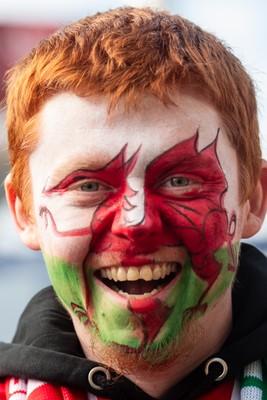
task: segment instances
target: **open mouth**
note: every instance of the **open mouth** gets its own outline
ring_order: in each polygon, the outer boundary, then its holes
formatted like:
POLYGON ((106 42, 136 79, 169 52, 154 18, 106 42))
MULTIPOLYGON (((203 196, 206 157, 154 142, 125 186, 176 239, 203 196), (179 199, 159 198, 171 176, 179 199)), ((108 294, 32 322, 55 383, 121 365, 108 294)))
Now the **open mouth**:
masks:
POLYGON ((181 266, 180 264, 169 262, 171 263, 163 263, 151 265, 145 265, 141 267, 129 266, 131 267, 117 267, 103 268, 97 271, 96 274, 97 278, 101 280, 104 284, 114 291, 125 297, 140 298, 150 297, 156 294, 170 283, 177 275, 181 270, 181 266))

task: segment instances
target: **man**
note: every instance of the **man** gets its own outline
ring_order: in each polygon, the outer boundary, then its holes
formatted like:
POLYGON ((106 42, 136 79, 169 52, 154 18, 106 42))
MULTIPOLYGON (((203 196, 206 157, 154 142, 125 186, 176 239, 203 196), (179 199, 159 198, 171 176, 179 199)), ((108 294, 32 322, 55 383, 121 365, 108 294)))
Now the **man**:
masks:
POLYGON ((42 250, 53 287, 40 292, 25 309, 12 344, 0 344, 0 375, 2 379, 2 399, 20 399, 216 399, 265 398, 264 384, 267 327, 266 320, 266 259, 255 248, 243 245, 240 254, 240 239, 254 235, 260 229, 266 210, 267 168, 261 160, 255 95, 252 81, 236 57, 218 39, 183 18, 147 9, 121 8, 84 19, 57 32, 43 42, 9 73, 7 95, 7 119, 12 173, 6 179, 7 198, 21 239, 31 249, 42 250))

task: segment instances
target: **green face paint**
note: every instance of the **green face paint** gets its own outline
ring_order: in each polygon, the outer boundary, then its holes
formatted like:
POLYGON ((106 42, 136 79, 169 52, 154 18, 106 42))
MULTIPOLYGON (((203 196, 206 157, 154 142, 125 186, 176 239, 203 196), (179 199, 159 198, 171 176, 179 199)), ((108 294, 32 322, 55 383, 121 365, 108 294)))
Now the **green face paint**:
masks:
POLYGON ((96 334, 103 343, 121 345, 136 349, 158 349, 174 340, 179 342, 179 337, 183 336, 183 326, 189 319, 200 317, 221 296, 231 283, 235 273, 229 269, 229 253, 227 248, 222 248, 216 252, 215 256, 222 266, 220 275, 210 290, 206 292, 208 286, 206 281, 199 278, 192 267, 191 260, 187 259, 175 284, 171 285, 170 289, 164 297, 156 300, 155 307, 138 313, 134 308, 131 297, 125 302, 121 302, 115 298, 110 298, 110 291, 94 277, 90 267, 84 274, 81 268, 71 265, 56 257, 45 256, 51 281, 59 298, 71 315, 76 315, 92 334, 96 334))

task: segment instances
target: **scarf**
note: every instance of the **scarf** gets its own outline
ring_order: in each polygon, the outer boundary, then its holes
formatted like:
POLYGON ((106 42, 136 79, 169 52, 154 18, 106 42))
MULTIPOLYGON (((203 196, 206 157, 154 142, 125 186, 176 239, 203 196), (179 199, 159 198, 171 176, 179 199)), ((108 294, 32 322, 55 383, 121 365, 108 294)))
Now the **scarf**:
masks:
MULTIPOLYGON (((31 379, 26 380, 17 378, 7 378, 3 387, 3 392, 0 384, 0 400, 86 400, 108 400, 80 390, 63 387, 31 379)), ((267 399, 267 369, 266 362, 256 361, 245 367, 243 374, 239 381, 228 381, 220 385, 208 393, 201 396, 196 400, 263 400, 267 399)))
POLYGON ((8 378, 5 382, 5 392, 2 397, 0 392, 0 400, 4 399, 5 400, 107 400, 89 393, 75 389, 70 389, 62 386, 58 386, 44 382, 36 380, 30 379, 26 380, 18 378, 8 378))

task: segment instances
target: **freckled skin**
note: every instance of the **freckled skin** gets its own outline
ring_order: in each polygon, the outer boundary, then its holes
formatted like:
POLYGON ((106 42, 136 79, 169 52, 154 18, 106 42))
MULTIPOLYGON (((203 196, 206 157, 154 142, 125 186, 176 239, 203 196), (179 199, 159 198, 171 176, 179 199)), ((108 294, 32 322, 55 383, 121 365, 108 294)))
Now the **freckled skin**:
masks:
POLYGON ((105 198, 97 208, 89 226, 63 231, 58 229, 55 215, 49 210, 49 200, 40 207, 40 215, 47 226, 51 225, 55 235, 61 237, 90 237, 91 242, 84 260, 82 268, 77 265, 72 265, 60 258, 46 254, 45 257, 52 283, 61 300, 70 312, 75 314, 88 329, 98 334, 102 341, 126 346, 136 349, 158 348, 162 343, 168 343, 181 335, 184 321, 189 318, 202 315, 219 297, 229 286, 233 278, 236 261, 237 247, 233 242, 235 231, 235 213, 229 219, 224 204, 224 199, 228 186, 216 152, 218 134, 214 141, 200 152, 198 150, 198 132, 190 138, 173 146, 147 165, 144 182, 145 216, 133 229, 127 218, 133 208, 135 193, 128 184, 128 175, 133 171, 142 148, 138 149, 130 158, 126 160, 125 151, 127 146, 123 147, 119 154, 100 170, 92 171, 84 170, 75 171, 51 190, 43 190, 46 199, 52 196, 62 196, 79 177, 103 180, 116 189, 105 198), (147 308, 141 305, 147 301, 129 299, 126 307, 110 300, 103 287, 97 284, 87 259, 91 251, 96 254, 118 252, 122 254, 135 256, 140 254, 144 256, 158 251, 164 247, 182 247, 187 249, 187 256, 179 279, 163 301, 156 297, 150 300, 151 306, 147 308), (196 173, 202 183, 199 187, 190 189, 182 195, 173 194, 164 183, 171 176, 187 176, 188 172, 193 177, 196 173), (147 231, 153 234, 153 242, 150 235, 146 236, 147 231))

